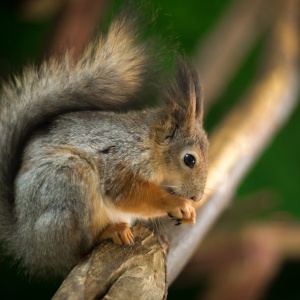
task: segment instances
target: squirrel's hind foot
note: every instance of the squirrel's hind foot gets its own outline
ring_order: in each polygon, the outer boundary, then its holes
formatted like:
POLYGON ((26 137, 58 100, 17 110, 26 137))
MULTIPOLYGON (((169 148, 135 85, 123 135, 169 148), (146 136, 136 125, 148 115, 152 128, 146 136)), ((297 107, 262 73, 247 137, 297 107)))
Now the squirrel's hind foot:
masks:
POLYGON ((132 245, 134 242, 134 236, 131 229, 130 228, 128 223, 118 223, 116 224, 111 224, 106 227, 102 232, 99 237, 99 241, 102 241, 107 239, 111 239, 115 244, 122 245, 132 245))

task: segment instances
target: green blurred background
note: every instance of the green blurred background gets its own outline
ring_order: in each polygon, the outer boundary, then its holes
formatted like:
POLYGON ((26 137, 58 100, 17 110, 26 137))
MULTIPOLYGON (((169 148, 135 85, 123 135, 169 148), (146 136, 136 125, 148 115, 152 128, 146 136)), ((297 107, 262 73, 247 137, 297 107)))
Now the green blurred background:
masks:
MULTIPOLYGON (((256 218, 266 220, 272 216, 277 215, 296 220, 300 219, 300 193, 298 189, 300 184, 300 144, 299 140, 300 122, 300 108, 298 107, 286 125, 280 132, 258 160, 239 188, 234 205, 258 191, 269 191, 275 199, 271 209, 257 212, 256 218)), ((6 78, 12 73, 21 70, 23 65, 40 59, 47 43, 55 18, 48 18, 37 21, 25 21, 17 12, 15 2, 1 0, 0 5, 0 76, 6 78)), ((165 37, 172 36, 171 43, 175 43, 188 55, 192 54, 197 44, 206 36, 228 6, 230 0, 187 0, 183 1, 159 0, 152 2, 160 8, 155 27, 158 34, 165 37)), ((0 299, 50 299, 59 285, 59 281, 47 283, 25 279, 16 266, 11 266, 11 260, 1 257, 0 274, 0 299)), ((234 102, 240 97, 249 85, 255 74, 258 66, 262 41, 260 40, 253 48, 242 66, 216 104, 210 110, 205 122, 206 129, 210 132, 226 113, 234 102)), ((297 285, 300 277, 300 264, 295 261, 288 261, 283 266, 267 292, 264 299, 300 299, 300 292, 297 285)), ((174 287, 169 292, 168 299, 192 299, 198 289, 197 287, 187 290, 179 290, 174 287)), ((121 1, 115 1, 113 6, 118 6, 121 1)))

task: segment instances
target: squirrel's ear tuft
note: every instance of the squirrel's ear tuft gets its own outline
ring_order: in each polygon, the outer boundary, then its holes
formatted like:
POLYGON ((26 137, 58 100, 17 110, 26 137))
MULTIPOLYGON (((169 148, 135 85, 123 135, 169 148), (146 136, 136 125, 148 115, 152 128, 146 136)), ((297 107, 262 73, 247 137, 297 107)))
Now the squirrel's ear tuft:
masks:
POLYGON ((202 125, 203 113, 203 103, 201 94, 201 90, 199 82, 199 78, 197 73, 195 69, 192 65, 188 64, 179 57, 176 57, 175 62, 175 76, 174 80, 169 83, 165 90, 164 95, 164 99, 166 103, 170 108, 169 112, 173 115, 174 121, 180 126, 186 125, 189 127, 193 127, 195 122, 200 122, 202 125))

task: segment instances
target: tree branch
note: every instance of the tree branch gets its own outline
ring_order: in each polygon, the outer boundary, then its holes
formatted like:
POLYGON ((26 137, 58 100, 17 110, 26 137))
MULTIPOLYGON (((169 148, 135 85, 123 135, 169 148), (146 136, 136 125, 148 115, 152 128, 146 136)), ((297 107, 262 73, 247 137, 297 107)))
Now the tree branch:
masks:
POLYGON ((255 0, 251 1, 245 0, 234 0, 224 15, 211 31, 203 42, 202 41, 196 49, 195 56, 196 65, 199 71, 201 78, 201 83, 203 87, 205 96, 205 106, 206 112, 209 107, 224 90, 252 47, 258 39, 274 21, 274 16, 278 14, 279 10, 283 5, 283 0, 255 0))
POLYGON ((162 247, 152 232, 143 225, 136 225, 133 229, 135 237, 135 244, 131 247, 121 247, 109 241, 105 241, 75 267, 67 277, 53 298, 53 300, 68 299, 76 300, 87 299, 113 299, 117 300, 130 299, 143 299, 154 300, 165 299, 167 286, 166 281, 165 256, 162 247))

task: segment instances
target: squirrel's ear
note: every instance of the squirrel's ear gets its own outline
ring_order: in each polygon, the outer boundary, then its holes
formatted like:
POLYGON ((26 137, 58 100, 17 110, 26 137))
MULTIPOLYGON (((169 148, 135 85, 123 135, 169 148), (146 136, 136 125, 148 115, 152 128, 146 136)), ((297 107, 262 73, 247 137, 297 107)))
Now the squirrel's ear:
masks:
POLYGON ((201 95, 201 90, 198 75, 195 69, 190 65, 183 61, 180 57, 176 57, 175 62, 175 75, 173 80, 166 85, 162 95, 165 105, 158 116, 156 120, 152 125, 154 136, 155 140, 160 143, 170 139, 174 136, 179 128, 183 128, 187 130, 191 130, 194 128, 196 123, 202 124, 203 114, 203 103, 201 95))
POLYGON ((194 121, 202 124, 203 116, 203 102, 201 94, 201 90, 199 82, 199 78, 197 73, 193 66, 189 65, 179 57, 176 57, 175 62, 175 77, 173 81, 169 83, 164 93, 164 99, 168 107, 169 113, 173 116, 174 122, 180 126, 180 127, 186 125, 191 129, 194 125, 194 121))

